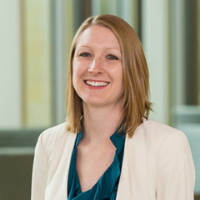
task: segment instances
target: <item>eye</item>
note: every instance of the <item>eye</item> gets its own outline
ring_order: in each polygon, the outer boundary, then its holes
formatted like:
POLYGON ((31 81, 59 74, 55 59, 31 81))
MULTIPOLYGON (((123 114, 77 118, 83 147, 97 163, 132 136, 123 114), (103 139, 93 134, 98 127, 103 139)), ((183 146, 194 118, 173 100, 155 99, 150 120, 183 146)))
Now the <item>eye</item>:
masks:
POLYGON ((86 52, 82 52, 84 53, 80 53, 79 56, 82 57, 91 57, 91 54, 86 52))
POLYGON ((108 54, 106 58, 110 60, 119 60, 117 56, 110 54, 109 55, 108 54))

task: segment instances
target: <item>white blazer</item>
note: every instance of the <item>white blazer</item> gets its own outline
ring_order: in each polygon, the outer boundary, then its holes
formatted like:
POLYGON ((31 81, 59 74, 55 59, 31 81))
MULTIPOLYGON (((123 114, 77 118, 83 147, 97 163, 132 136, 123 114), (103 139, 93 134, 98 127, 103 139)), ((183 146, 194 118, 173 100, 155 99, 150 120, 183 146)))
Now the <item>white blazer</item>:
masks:
MULTIPOLYGON (((132 138, 126 137, 123 161, 121 174, 118 189, 116 200, 194 200, 195 171, 192 156, 188 141, 184 133, 166 125, 162 124, 149 119, 144 121, 136 130, 132 138)), ((66 125, 65 123, 49 129, 40 134, 35 150, 35 154, 33 167, 31 200, 67 200, 67 190, 68 174, 72 152, 77 135, 66 131, 66 125)))

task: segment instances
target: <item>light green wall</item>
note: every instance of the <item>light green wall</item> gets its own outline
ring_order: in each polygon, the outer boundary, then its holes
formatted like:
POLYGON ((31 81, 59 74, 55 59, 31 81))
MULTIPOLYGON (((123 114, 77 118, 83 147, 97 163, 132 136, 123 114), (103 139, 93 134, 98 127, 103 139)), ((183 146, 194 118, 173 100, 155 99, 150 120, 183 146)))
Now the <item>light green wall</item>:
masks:
POLYGON ((20 0, 1 0, 0 3, 0 128, 17 128, 21 126, 21 92, 22 94, 21 87, 21 56, 20 25, 21 27, 20 20, 20 0))
POLYGON ((143 46, 147 61, 149 69, 150 77, 151 101, 153 102, 153 108, 154 112, 151 113, 151 118, 152 118, 163 123, 169 123, 169 106, 170 90, 169 85, 170 87, 169 80, 169 56, 170 58, 169 51, 169 15, 168 8, 169 10, 169 5, 168 1, 152 0, 154 1, 144 0, 142 3, 142 40, 143 46))

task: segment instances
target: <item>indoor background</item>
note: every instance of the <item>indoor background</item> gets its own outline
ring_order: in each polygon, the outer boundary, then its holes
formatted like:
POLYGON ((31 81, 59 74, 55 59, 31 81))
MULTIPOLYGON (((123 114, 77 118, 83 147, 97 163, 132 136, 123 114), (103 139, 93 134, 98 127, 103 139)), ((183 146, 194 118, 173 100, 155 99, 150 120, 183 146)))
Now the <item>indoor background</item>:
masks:
POLYGON ((80 25, 88 16, 106 13, 117 15, 127 21, 135 29, 141 40, 148 63, 150 74, 151 97, 154 112, 151 114, 151 118, 170 125, 184 131, 190 143, 196 169, 196 184, 195 189, 196 199, 200 199, 200 0, 0 0, 0 200, 30 200, 31 176, 34 148, 39 134, 45 129, 65 121, 65 101, 66 73, 70 44, 75 32, 80 25))

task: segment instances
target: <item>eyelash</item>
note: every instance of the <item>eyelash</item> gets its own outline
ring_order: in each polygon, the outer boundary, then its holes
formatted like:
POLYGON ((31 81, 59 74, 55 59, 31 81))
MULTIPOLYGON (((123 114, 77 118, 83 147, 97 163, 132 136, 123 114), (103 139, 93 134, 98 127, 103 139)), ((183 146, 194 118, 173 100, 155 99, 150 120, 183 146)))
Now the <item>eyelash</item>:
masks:
POLYGON ((119 60, 117 56, 110 54, 106 56, 109 60, 119 60), (109 57, 110 57, 110 58, 109 59, 109 57))
MULTIPOLYGON (((118 60, 120 59, 116 56, 111 54, 109 54, 105 57, 109 60, 118 60)), ((79 56, 82 57, 91 57, 91 54, 87 52, 82 52, 84 53, 80 53, 79 56)))
POLYGON ((79 56, 82 57, 90 57, 92 55, 90 53, 84 52, 82 53, 80 53, 79 56))

